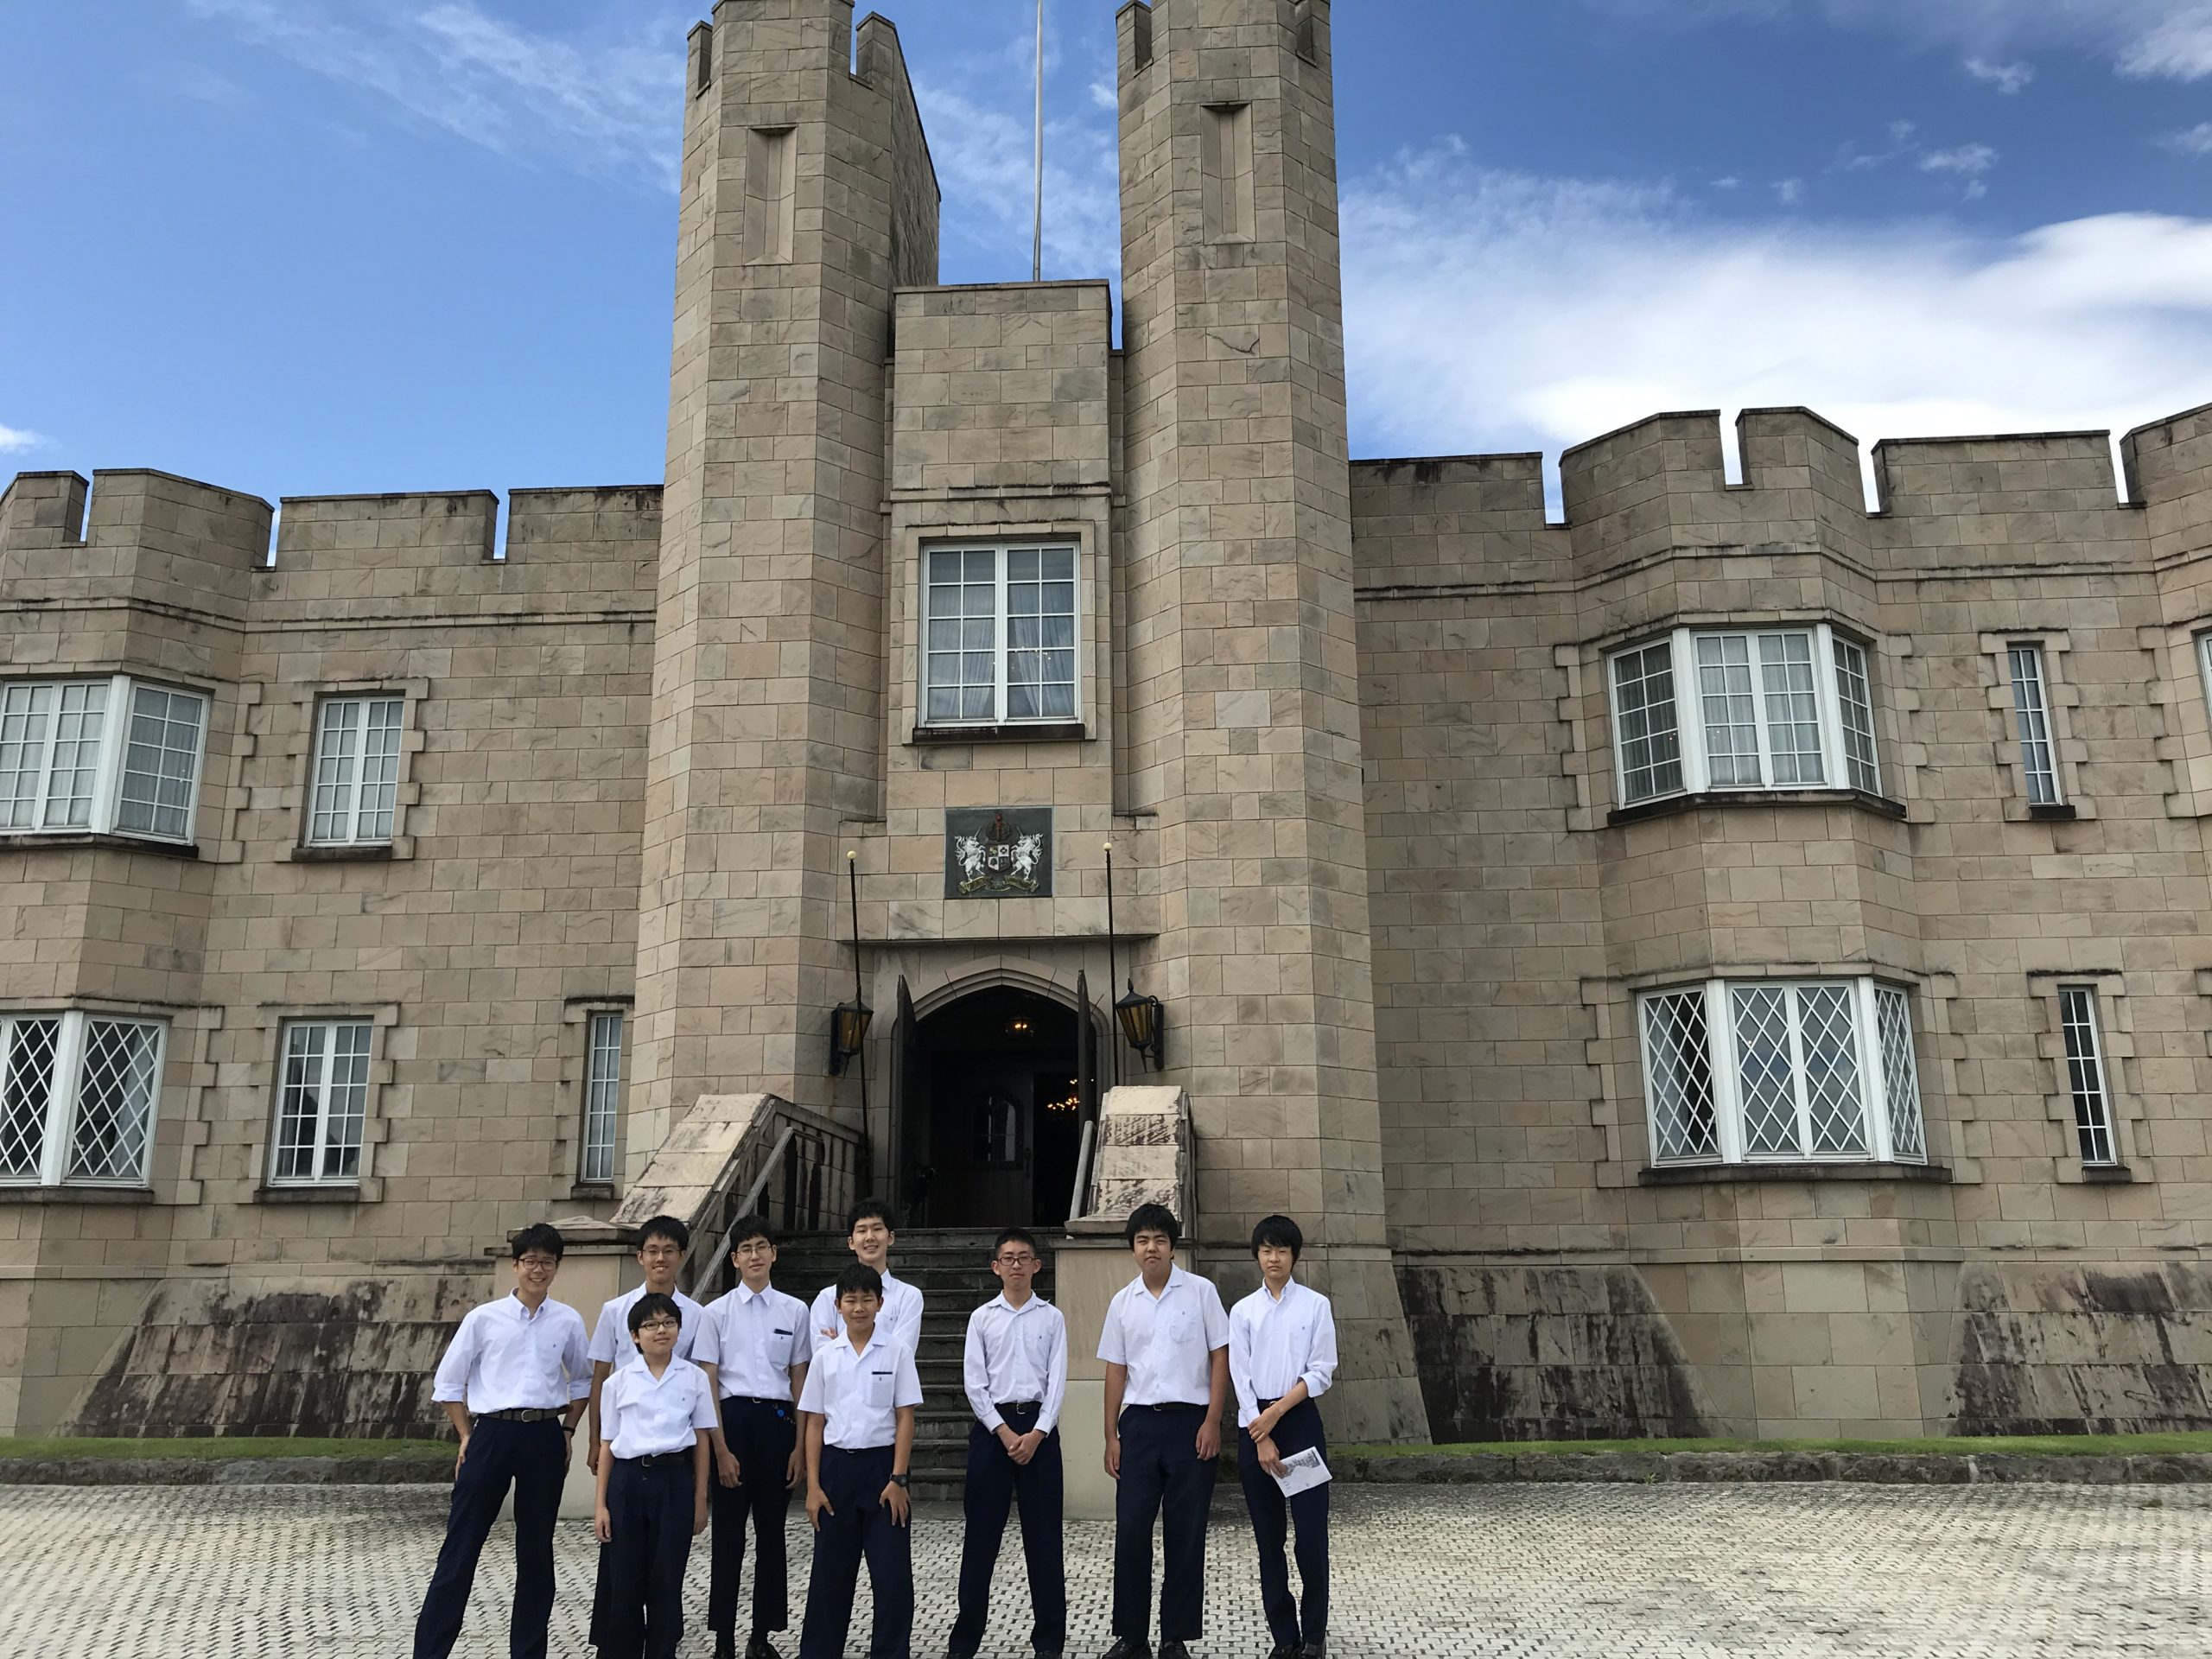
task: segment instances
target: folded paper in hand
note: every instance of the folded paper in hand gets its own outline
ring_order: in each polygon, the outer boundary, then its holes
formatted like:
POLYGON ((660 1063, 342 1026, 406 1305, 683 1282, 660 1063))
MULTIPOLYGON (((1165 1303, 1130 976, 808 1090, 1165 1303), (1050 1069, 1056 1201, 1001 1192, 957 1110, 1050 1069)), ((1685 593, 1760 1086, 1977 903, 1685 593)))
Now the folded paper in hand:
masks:
POLYGON ((1330 1481, 1332 1477, 1318 1447, 1308 1447, 1282 1459, 1283 1472, 1272 1477, 1287 1497, 1293 1497, 1330 1481))

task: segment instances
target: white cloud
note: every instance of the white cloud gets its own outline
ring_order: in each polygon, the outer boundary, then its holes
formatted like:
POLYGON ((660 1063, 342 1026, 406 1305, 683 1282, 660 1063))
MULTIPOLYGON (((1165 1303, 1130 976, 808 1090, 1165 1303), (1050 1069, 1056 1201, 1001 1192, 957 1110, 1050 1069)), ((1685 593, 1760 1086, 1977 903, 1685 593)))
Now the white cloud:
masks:
POLYGON ((1885 32, 1918 44, 1957 47, 1993 65, 1999 54, 2040 47, 2061 47, 2096 51, 2129 76, 2196 80, 2212 75, 2212 0, 1586 0, 1605 10, 1677 24, 1695 24, 1730 18, 1770 18, 1811 11, 1840 26, 1885 32))
POLYGON ((1968 57, 1962 65, 1966 72, 1974 79, 1993 87, 2003 95, 2017 96, 2034 81, 2037 73, 2035 67, 2030 62, 1996 63, 1980 57, 1968 57))
POLYGON ((643 178, 664 188, 674 188, 685 33, 698 8, 654 2, 621 25, 563 35, 527 29, 488 13, 471 0, 422 5, 406 0, 188 0, 191 10, 323 76, 363 88, 397 106, 407 116, 495 151, 524 159, 550 159, 586 171, 643 178))
POLYGON ((1923 221, 1888 226, 1747 226, 1710 219, 1671 191, 1481 172, 1452 154, 1429 154, 1347 185, 1347 333, 1358 451, 1421 454, 1564 448, 1663 409, 1809 404, 1865 438, 2127 425, 2205 402, 2212 385, 2212 220, 2121 213, 2050 226, 2015 239, 1980 240, 1923 221))
POLYGON ((2212 156, 2212 121, 2167 135, 2160 142, 2163 146, 2186 156, 2212 156))
POLYGON ((1984 176, 1996 166, 1999 159, 1999 152, 1985 143, 1971 143, 1954 148, 1925 152, 1919 157, 1919 167, 1923 172, 1946 174, 1966 181, 1967 199, 1977 199, 1987 194, 1984 176))
POLYGON ((1773 188, 1779 203, 1785 207, 1794 207, 1802 204, 1806 192, 1806 187, 1802 179, 1790 178, 1777 181, 1773 188))
POLYGON ((16 454, 47 447, 51 441, 41 434, 29 429, 0 425, 0 454, 16 454))

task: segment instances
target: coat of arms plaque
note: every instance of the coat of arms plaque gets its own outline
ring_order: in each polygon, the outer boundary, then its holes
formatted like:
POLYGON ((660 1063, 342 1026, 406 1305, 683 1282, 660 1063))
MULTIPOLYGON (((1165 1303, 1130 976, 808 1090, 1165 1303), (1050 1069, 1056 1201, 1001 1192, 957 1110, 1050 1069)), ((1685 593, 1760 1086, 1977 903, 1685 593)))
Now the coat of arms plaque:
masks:
POLYGON ((958 809, 947 811, 946 898, 1020 898, 1052 896, 1052 809, 958 809))

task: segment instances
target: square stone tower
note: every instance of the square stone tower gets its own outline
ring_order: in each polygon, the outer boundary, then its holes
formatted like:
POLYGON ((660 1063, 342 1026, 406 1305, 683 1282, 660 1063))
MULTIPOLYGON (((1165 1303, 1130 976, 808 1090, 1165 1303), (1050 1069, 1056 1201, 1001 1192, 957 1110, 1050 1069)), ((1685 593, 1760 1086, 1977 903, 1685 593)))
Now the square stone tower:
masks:
POLYGON ((1194 1105, 1202 1215, 1248 1219, 1276 1210, 1306 1219, 1315 1237, 1309 1273, 1337 1300, 1347 1362, 1336 1431, 1379 1438, 1423 1437, 1426 1425, 1387 1244, 1376 1074, 1355 621, 1329 5, 1323 0, 1164 0, 1128 6, 1118 17, 1124 245, 1128 564, 1123 575, 1130 801, 1156 816, 1161 932, 1144 961, 1183 1021, 1181 1077, 1194 1105))
POLYGON ((854 41, 851 0, 724 0, 690 40, 672 385, 643 865, 629 1154, 633 1175, 700 1094, 763 1090, 805 1106, 831 1104, 818 1039, 852 971, 841 925, 842 823, 880 811, 886 364, 893 288, 936 279, 938 194, 895 30, 871 16, 854 41))

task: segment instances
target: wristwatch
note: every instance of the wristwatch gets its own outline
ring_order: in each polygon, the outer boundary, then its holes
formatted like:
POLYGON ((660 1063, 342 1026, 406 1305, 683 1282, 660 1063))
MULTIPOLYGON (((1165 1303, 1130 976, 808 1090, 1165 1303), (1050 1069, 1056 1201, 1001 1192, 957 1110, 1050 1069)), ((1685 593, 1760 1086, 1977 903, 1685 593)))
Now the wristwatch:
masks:
POLYGON ((891 1484, 903 1490, 910 1486, 910 1476, 903 1473, 893 1473, 890 1478, 891 1484))

